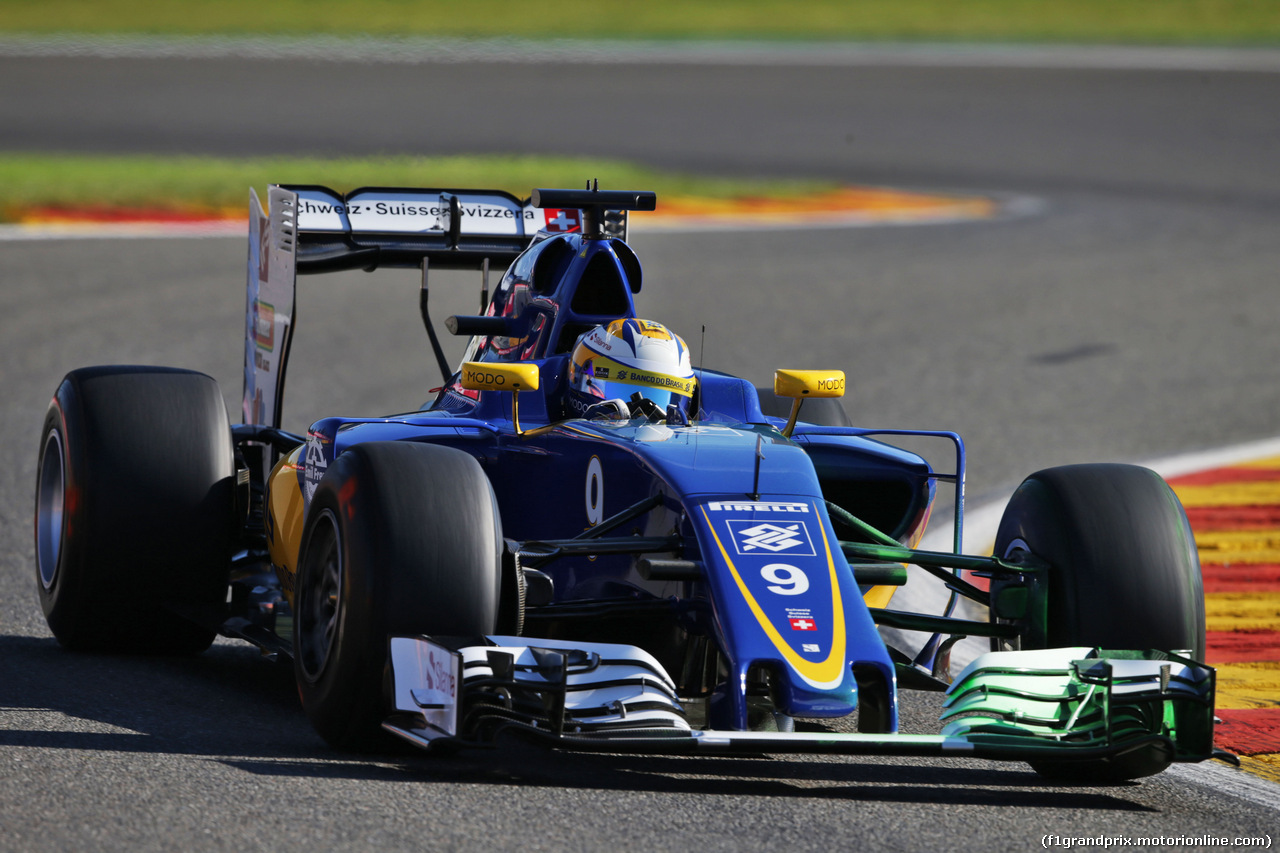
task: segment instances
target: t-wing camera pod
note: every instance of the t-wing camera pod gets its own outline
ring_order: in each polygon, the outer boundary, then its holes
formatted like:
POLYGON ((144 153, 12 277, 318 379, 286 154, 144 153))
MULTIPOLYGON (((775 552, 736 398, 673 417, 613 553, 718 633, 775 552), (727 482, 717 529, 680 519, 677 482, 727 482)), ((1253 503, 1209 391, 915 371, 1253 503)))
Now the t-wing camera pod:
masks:
MULTIPOLYGON (((656 193, 649 191, 598 191, 598 181, 593 181, 587 190, 533 189, 530 201, 533 207, 578 209, 582 211, 583 217, 582 234, 585 239, 594 240, 620 236, 611 228, 607 227, 609 214, 615 211, 625 212, 633 210, 640 211, 654 211, 656 207, 656 193)), ((622 234, 625 240, 625 229, 622 234)))

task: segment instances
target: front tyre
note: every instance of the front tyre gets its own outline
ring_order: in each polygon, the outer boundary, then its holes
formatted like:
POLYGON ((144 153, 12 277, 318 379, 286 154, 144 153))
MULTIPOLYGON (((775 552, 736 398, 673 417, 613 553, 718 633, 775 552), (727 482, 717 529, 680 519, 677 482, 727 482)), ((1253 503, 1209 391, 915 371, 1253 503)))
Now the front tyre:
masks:
POLYGON ((215 381, 204 374, 168 368, 107 366, 75 370, 63 379, 47 412, 41 436, 35 503, 35 537, 37 592, 50 629, 61 645, 79 651, 197 653, 208 647, 216 632, 187 618, 194 615, 216 623, 224 606, 234 535, 234 457, 225 405, 215 381))
MULTIPOLYGON (((1156 472, 1138 466, 1114 464, 1084 464, 1045 469, 1029 476, 1012 496, 999 525, 994 553, 1016 561, 1019 552, 1029 552, 1049 563, 1045 648, 1084 646, 1123 650, 1188 651, 1200 661, 1205 653, 1204 597, 1197 551, 1185 511, 1167 483, 1156 472)), ((1093 762, 1032 761, 1032 767, 1044 776, 1074 781, 1115 782, 1161 772, 1173 758, 1157 748, 1093 762)))
POLYGON ((306 518, 295 598, 294 645, 295 672, 304 709, 319 734, 333 747, 354 750, 374 750, 384 742, 380 724, 389 712, 388 653, 390 636, 421 634, 474 637, 496 632, 501 583, 503 546, 499 513, 490 483, 473 456, 451 448, 408 442, 374 442, 356 445, 335 459, 317 488, 306 518))

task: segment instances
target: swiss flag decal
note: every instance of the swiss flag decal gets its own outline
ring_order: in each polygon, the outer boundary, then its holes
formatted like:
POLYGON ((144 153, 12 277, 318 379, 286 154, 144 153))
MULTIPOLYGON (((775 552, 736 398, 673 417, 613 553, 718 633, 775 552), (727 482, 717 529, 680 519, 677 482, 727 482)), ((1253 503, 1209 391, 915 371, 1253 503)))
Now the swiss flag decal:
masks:
POLYGON ((545 217, 545 230, 552 232, 568 232, 580 227, 581 223, 581 212, 576 209, 565 209, 545 208, 543 212, 545 217))
POLYGON ((804 618, 790 618, 790 623, 792 630, 805 631, 811 631, 816 630, 816 624, 812 619, 804 618))

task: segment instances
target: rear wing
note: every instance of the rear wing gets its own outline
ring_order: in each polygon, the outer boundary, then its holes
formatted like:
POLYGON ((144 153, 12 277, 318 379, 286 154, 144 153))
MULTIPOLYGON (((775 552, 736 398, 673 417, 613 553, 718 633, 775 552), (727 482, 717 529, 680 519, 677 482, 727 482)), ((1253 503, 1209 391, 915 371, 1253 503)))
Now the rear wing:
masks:
POLYGON ((297 216, 299 273, 383 267, 419 267, 425 258, 436 268, 479 269, 486 258, 493 265, 507 265, 525 249, 539 230, 570 230, 579 224, 578 211, 542 210, 508 193, 492 190, 446 190, 366 187, 342 194, 321 186, 286 185, 279 188, 294 193, 297 216))
MULTIPOLYGON (((542 231, 563 232, 582 227, 580 210, 537 206, 503 191, 366 187, 343 193, 316 185, 281 185, 269 187, 265 212, 255 191, 250 191, 245 350, 242 422, 279 429, 281 422, 285 369, 292 337, 297 275, 382 267, 470 269, 506 268, 542 231)), ((625 237, 625 212, 613 235, 625 237)))

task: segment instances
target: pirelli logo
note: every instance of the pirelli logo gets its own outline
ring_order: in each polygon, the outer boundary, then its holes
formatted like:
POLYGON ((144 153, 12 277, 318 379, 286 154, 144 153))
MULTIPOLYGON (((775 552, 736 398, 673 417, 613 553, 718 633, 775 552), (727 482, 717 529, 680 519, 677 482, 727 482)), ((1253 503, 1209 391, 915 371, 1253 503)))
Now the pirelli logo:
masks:
POLYGON ((804 502, 735 501, 737 502, 709 502, 708 507, 709 511, 756 512, 801 513, 809 513, 809 504, 804 502))

